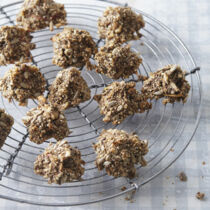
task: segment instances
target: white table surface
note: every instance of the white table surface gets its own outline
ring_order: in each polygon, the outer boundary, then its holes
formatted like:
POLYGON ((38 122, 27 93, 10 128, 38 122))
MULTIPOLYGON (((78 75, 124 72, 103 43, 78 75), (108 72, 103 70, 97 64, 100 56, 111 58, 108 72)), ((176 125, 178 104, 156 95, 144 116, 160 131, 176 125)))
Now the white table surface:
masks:
MULTIPOLYGON (((210 122, 210 95, 209 91, 210 85, 210 37, 210 0, 127 0, 128 5, 135 7, 153 16, 164 23, 178 34, 192 53, 196 61, 198 66, 201 66, 201 73, 203 85, 204 95, 202 116, 200 125, 192 141, 187 149, 181 157, 167 170, 157 178, 139 190, 135 196, 134 203, 126 202, 124 196, 104 202, 86 206, 62 208, 55 209, 100 209, 106 210, 111 209, 144 209, 142 210, 151 209, 155 210, 157 209, 184 210, 188 209, 193 210, 210 210, 210 122), (175 175, 184 170, 188 177, 188 182, 180 182, 175 175), (196 199, 195 195, 198 191, 206 193, 206 199, 202 201, 196 199), (205 166, 201 163, 205 161, 205 166)), ((4 210, 11 209, 15 209, 19 210, 28 209, 32 210, 45 208, 12 202, 0 199, 0 209, 4 210)), ((13 2, 12 0, 2 0, 1 5, 13 2)), ((54 209, 51 207, 45 209, 54 209)))

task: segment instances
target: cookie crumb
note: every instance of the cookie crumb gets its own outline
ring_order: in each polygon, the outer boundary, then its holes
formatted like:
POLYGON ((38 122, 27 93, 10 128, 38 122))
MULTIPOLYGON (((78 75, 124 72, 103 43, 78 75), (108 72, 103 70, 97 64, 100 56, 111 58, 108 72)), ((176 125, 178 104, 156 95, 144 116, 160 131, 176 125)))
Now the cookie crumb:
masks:
POLYGON ((207 163, 204 161, 203 160, 202 165, 205 165, 207 163))
POLYGON ((187 177, 185 173, 184 172, 180 172, 178 176, 180 180, 181 181, 186 182, 187 181, 187 177))
POLYGON ((125 191, 127 189, 124 185, 121 189, 121 191, 125 191))
POLYGON ((133 199, 135 194, 136 190, 134 190, 129 193, 128 194, 125 198, 125 200, 130 201, 130 203, 134 203, 135 200, 133 199))
POLYGON ((198 192, 197 191, 196 198, 200 200, 204 200, 205 194, 206 193, 198 192))
POLYGON ((169 150, 172 152, 174 152, 174 149, 172 148, 169 150))

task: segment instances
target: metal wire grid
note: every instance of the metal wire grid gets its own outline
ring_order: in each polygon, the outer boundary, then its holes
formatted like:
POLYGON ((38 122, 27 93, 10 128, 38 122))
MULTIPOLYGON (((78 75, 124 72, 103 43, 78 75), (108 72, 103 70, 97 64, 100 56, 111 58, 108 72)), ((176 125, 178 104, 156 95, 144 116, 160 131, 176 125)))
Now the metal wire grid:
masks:
MULTIPOLYGON (((47 145, 49 140, 41 145, 37 145, 29 141, 27 131, 21 120, 27 111, 38 104, 36 101, 30 101, 28 107, 19 107, 15 101, 10 104, 1 96, 0 103, 7 111, 15 117, 15 123, 9 136, 5 144, 0 151, 0 167, 1 171, 0 178, 0 197, 10 200, 38 205, 55 206, 66 206, 86 204, 104 200, 118 196, 130 191, 136 190, 160 174, 167 168, 180 156, 187 146, 192 138, 198 125, 200 117, 201 95, 201 84, 198 71, 193 75, 187 76, 191 86, 191 90, 189 98, 185 105, 178 104, 163 106, 160 101, 153 101, 153 108, 149 112, 141 114, 137 114, 128 118, 121 124, 117 126, 113 126, 109 123, 103 123, 97 104, 93 99, 65 112, 69 126, 73 133, 67 138, 72 146, 76 146, 81 150, 82 158, 86 161, 85 174, 82 181, 77 181, 60 186, 54 185, 48 185, 47 181, 33 174, 33 163, 37 155, 41 153, 47 145), (136 132, 142 139, 149 139, 149 153, 146 157, 149 166, 143 168, 136 167, 140 177, 130 181, 124 178, 114 178, 109 176, 104 172, 98 172, 94 164, 95 154, 92 148, 92 143, 95 142, 98 135, 103 128, 115 127, 131 132, 136 132), (128 189, 123 192, 120 190, 123 185, 128 189)), ((185 46, 174 33, 161 23, 145 13, 135 10, 138 13, 142 13, 146 22, 146 26, 142 31, 143 36, 141 41, 137 41, 131 42, 132 49, 137 52, 141 52, 143 63, 138 71, 142 74, 147 75, 158 68, 170 63, 179 63, 182 67, 188 71, 196 66, 194 60, 185 46)), ((64 1, 68 16, 68 22, 70 26, 85 29, 89 31, 99 46, 103 45, 103 41, 99 40, 97 33, 97 20, 107 6, 115 6, 115 3, 98 1, 88 1, 84 2, 64 1)), ((48 30, 42 30, 33 34, 34 38, 33 41, 37 47, 32 53, 34 58, 33 63, 39 67, 50 85, 60 69, 51 63, 53 53, 50 38, 55 34, 63 30, 62 28, 50 33, 48 30)), ((92 96, 102 91, 102 87, 97 84, 106 84, 112 81, 107 77, 88 71, 84 68, 82 71, 82 75, 91 87, 92 96)), ((0 9, 1 13, 0 20, 1 25, 11 25, 15 24, 15 17, 21 6, 22 1, 5 6, 0 9)), ((139 82, 136 86, 139 90, 142 84, 139 82)), ((128 80, 137 78, 131 76, 128 80)), ((3 69, 2 74, 7 70, 3 69)))

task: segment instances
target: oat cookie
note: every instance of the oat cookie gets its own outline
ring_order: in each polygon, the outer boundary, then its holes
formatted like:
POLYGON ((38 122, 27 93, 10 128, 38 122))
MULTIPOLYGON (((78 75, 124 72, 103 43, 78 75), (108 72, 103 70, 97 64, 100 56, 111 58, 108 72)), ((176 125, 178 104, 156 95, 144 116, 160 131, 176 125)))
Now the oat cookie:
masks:
POLYGON ((141 113, 149 109, 151 109, 152 105, 152 104, 148 102, 146 98, 135 89, 135 82, 131 82, 127 83, 123 81, 119 82, 114 82, 106 87, 104 89, 102 93, 103 94, 95 95, 94 98, 99 104, 101 114, 106 115, 103 119, 104 122, 111 122, 114 124, 119 124, 127 117, 136 113, 141 113))
POLYGON ((168 65, 157 71, 153 73, 151 73, 149 78, 148 79, 144 81, 143 86, 141 92, 147 97, 151 99, 155 98, 156 99, 164 98, 163 100, 163 104, 172 103, 176 101, 181 101, 185 103, 187 99, 189 91, 190 91, 190 86, 188 82, 185 78, 185 72, 177 65, 168 65))
POLYGON ((86 30, 77 29, 69 27, 65 27, 63 31, 62 32, 57 34, 52 37, 54 52, 53 60, 53 64, 54 64, 61 67, 66 68, 70 66, 77 67, 79 68, 85 66, 83 65, 89 66, 91 65, 89 60, 91 56, 95 54, 97 52, 97 48, 95 43, 89 33, 90 32, 84 31, 86 30))
POLYGON ((60 185, 67 182, 71 182, 77 180, 81 180, 81 177, 84 173, 84 168, 81 166, 85 164, 85 163, 81 158, 81 154, 79 150, 70 146, 66 140, 62 140, 54 144, 51 143, 45 150, 42 154, 38 156, 34 164, 34 172, 39 175, 43 176, 44 178, 48 179, 48 183, 55 183, 60 185))
POLYGON ((54 138, 59 141, 63 139, 69 135, 70 133, 67 123, 67 121, 63 113, 58 110, 57 108, 50 105, 44 102, 43 105, 41 102, 37 107, 30 110, 25 117, 22 118, 23 123, 27 126, 29 134, 29 139, 33 142, 39 144, 43 143, 46 139, 54 138))
POLYGON ((66 12, 63 4, 56 3, 52 0, 25 0, 21 9, 17 16, 16 20, 18 25, 30 31, 34 31, 42 29, 49 27, 51 31, 52 31, 55 25, 58 29, 59 27, 67 24, 66 19, 66 12))
POLYGON ((34 49, 36 44, 32 43, 31 44, 32 37, 28 31, 24 29, 17 26, 2 26, 0 29, 0 65, 14 64, 14 63, 18 62, 22 63, 27 62, 31 62, 32 60, 32 56, 30 50, 34 49))
POLYGON ((130 9, 132 8, 126 7, 119 7, 120 6, 113 8, 114 7, 109 7, 104 11, 103 16, 99 18, 98 23, 98 28, 99 36, 109 42, 119 43, 123 43, 132 40, 140 39, 141 35, 139 31, 139 30, 145 26, 145 23, 141 14, 137 14, 130 9))
POLYGON ((11 129, 14 123, 14 120, 12 116, 6 113, 5 114, 5 110, 0 108, 0 148, 2 147, 7 137, 11 131, 11 129))
POLYGON ((71 68, 62 70, 57 74, 56 78, 52 84, 49 89, 49 96, 48 98, 50 102, 53 106, 55 106, 61 110, 64 110, 68 108, 77 106, 77 105, 90 99, 91 97, 91 92, 87 85, 86 81, 83 78, 80 74, 80 71, 73 67, 71 68))
POLYGON ((142 62, 142 60, 135 52, 131 51, 130 46, 128 45, 124 45, 120 46, 108 47, 106 46, 101 48, 99 52, 95 55, 95 59, 97 63, 96 68, 96 72, 99 73, 104 74, 113 79, 126 78, 133 74, 137 74, 137 71, 139 66, 142 62))
POLYGON ((144 157, 148 152, 148 144, 147 140, 140 140, 137 135, 128 133, 122 130, 112 129, 107 130, 103 130, 98 138, 98 142, 94 146, 97 155, 96 160, 96 165, 99 170, 105 169, 108 175, 116 177, 122 177, 135 178, 136 174, 135 164, 141 164, 143 167, 147 164, 144 157))
POLYGON ((13 67, 13 68, 6 72, 4 76, 0 81, 0 91, 2 91, 2 95, 10 101, 13 99, 17 100, 19 103, 19 105, 23 105, 21 106, 27 105, 28 99, 35 99, 39 96, 43 94, 45 90, 46 82, 43 76, 37 67, 35 66, 24 64, 18 64, 13 67))

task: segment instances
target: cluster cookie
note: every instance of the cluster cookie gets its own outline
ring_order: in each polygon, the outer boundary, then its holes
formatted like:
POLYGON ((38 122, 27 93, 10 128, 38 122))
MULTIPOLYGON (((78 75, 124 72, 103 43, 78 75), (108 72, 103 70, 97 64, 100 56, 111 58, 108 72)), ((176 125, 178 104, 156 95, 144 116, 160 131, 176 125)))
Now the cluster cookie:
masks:
POLYGON ((139 66, 142 62, 142 60, 135 52, 131 51, 131 50, 129 45, 124 45, 120 46, 116 46, 110 47, 106 46, 101 48, 99 52, 95 55, 95 60, 97 63, 96 68, 96 72, 99 73, 104 74, 113 79, 126 78, 133 74, 137 74, 137 69, 138 71, 139 66))
POLYGON ((14 121, 13 117, 6 113, 4 109, 0 109, 0 148, 2 147, 7 137, 11 131, 11 129, 14 123, 14 121))
POLYGON ((95 54, 97 52, 97 48, 96 45, 88 31, 77 29, 69 27, 65 27, 63 31, 57 34, 52 37, 54 52, 53 60, 53 64, 54 64, 61 67, 66 68, 70 66, 77 67, 79 68, 85 66, 85 65, 89 66, 91 65, 89 60, 91 56, 95 54))
POLYGON ((107 130, 103 130, 98 138, 98 142, 94 146, 97 155, 96 160, 96 165, 99 170, 105 169, 108 175, 116 177, 122 177, 135 178, 136 174, 135 164, 140 164, 144 166, 147 164, 144 157, 148 152, 148 144, 147 140, 140 140, 137 135, 130 134, 122 130, 112 129, 107 130))
POLYGON ((33 31, 39 30, 44 28, 49 27, 52 32, 54 26, 59 27, 67 24, 66 21, 66 12, 63 4, 56 3, 52 0, 25 0, 21 9, 21 10, 17 16, 16 20, 17 20, 18 25, 28 30, 33 31))
POLYGON ((80 71, 73 67, 72 68, 63 70, 58 73, 56 77, 56 78, 52 84, 49 89, 49 96, 48 98, 51 104, 61 110, 64 110, 70 107, 73 107, 78 105, 81 103, 86 101, 90 99, 91 95, 90 89, 88 87, 86 82, 80 74, 80 71))
POLYGON ((99 36, 109 42, 118 43, 123 43, 132 40, 140 39, 141 35, 139 31, 139 30, 145 26, 145 23, 141 14, 137 14, 130 9, 132 8, 126 7, 119 7, 121 6, 113 8, 114 7, 109 7, 104 11, 103 16, 99 18, 98 23, 98 28, 99 36))
POLYGON ((28 99, 35 99, 39 96, 42 95, 45 90, 46 82, 43 76, 37 67, 35 66, 24 64, 18 64, 8 71, 7 71, 2 79, 0 79, 0 91, 2 91, 2 95, 10 101, 15 98, 19 103, 19 105, 27 105, 28 99))
POLYGON ((45 150, 42 154, 38 156, 34 164, 34 172, 39 175, 43 176, 44 178, 48 179, 48 183, 52 183, 61 184, 77 180, 81 180, 81 176, 84 174, 84 168, 81 166, 85 164, 85 163, 81 158, 81 154, 79 150, 70 146, 67 141, 63 140, 53 144, 51 143, 45 150))
POLYGON ((35 48, 35 44, 31 43, 32 37, 28 31, 24 29, 17 26, 2 26, 0 29, 0 65, 13 64, 17 62, 21 62, 22 63, 27 62, 31 62, 32 60, 32 56, 30 50, 34 49, 35 48))
POLYGON ((181 101, 185 104, 190 88, 190 86, 188 82, 185 78, 185 72, 179 67, 181 66, 173 65, 168 65, 157 71, 153 73, 151 73, 149 78, 143 82, 142 93, 147 97, 153 99, 153 98, 157 99, 164 98, 163 100, 163 104, 172 103, 176 101, 181 101))
POLYGON ((54 138, 59 141, 63 139, 69 135, 70 133, 67 123, 67 121, 63 113, 58 110, 57 108, 52 106, 44 101, 41 103, 37 107, 30 110, 25 117, 22 118, 23 123, 24 123, 28 130, 29 134, 29 139, 33 142, 39 144, 43 143, 46 139, 54 138))
POLYGON ((114 124, 119 124, 127 117, 133 114, 137 113, 141 113, 149 109, 151 109, 152 105, 152 104, 148 102, 144 95, 140 94, 135 88, 135 82, 131 82, 127 83, 123 81, 121 82, 114 82, 106 87, 104 89, 102 93, 103 94, 95 95, 94 98, 99 104, 101 114, 106 115, 103 119, 104 122, 111 122, 114 124))

